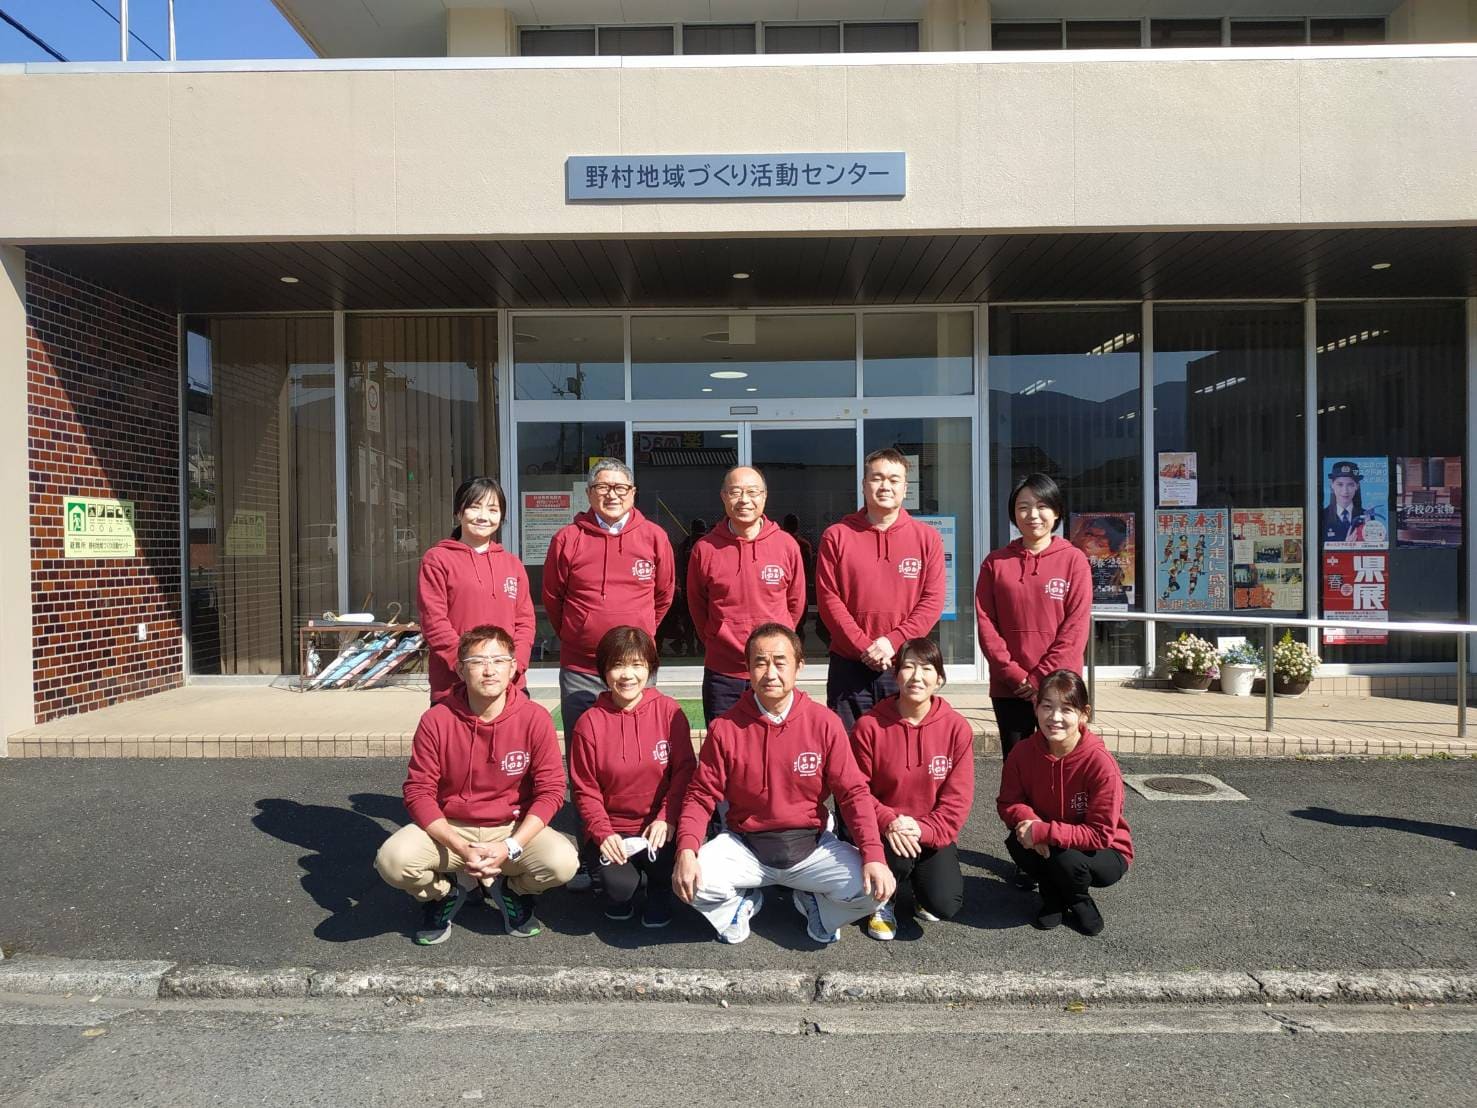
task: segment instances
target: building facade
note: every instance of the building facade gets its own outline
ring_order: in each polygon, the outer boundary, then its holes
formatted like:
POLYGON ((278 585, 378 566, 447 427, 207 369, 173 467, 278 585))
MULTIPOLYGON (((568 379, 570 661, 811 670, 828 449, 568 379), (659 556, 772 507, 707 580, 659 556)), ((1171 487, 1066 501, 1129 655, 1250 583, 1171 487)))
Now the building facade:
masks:
MULTIPOLYGON (((469 474, 493 472, 510 494, 502 541, 525 558, 536 586, 547 536, 577 508, 590 458, 620 455, 637 470, 639 508, 666 527, 677 548, 721 515, 716 489, 725 468, 751 462, 768 475, 771 515, 809 542, 857 503, 861 457, 895 445, 916 464, 909 508, 939 527, 952 558, 951 601, 939 633, 953 676, 979 673, 970 597, 978 561, 1010 536, 1004 501, 1015 478, 1040 469, 1063 481, 1077 538, 1098 558, 1103 609, 1465 620, 1474 566, 1465 529, 1477 285, 1477 4, 1132 5, 1016 3, 651 3, 619 23, 606 4, 378 5, 283 1, 320 61, 0 66, 0 384, 10 482, 0 535, 0 695, 5 731, 187 682, 293 673, 301 623, 329 609, 414 615, 418 556, 451 528, 451 492, 469 474), (136 542, 126 556, 80 556, 65 515, 79 496, 130 513, 136 542), (1370 526, 1329 538, 1323 506, 1340 462, 1357 465, 1370 526)), ((1451 672, 1454 644, 1392 633, 1322 646, 1329 666, 1451 672)), ((1101 625, 1097 658, 1126 673, 1154 662, 1153 630, 1101 625)), ((678 609, 662 633, 667 665, 696 666, 701 653, 678 609)), ((551 678, 558 646, 542 624, 533 680, 551 678)), ((812 612, 806 649, 826 649, 812 612)))

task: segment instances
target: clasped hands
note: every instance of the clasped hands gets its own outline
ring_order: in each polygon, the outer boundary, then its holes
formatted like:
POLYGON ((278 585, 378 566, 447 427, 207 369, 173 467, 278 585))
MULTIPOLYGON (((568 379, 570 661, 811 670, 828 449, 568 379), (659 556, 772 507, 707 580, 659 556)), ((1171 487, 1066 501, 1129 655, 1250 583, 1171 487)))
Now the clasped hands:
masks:
POLYGON ((1028 819, 1020 822, 1016 827, 1014 832, 1018 843, 1022 846, 1032 850, 1044 859, 1050 857, 1050 846, 1043 840, 1039 842, 1034 841, 1034 835, 1033 828, 1041 823, 1041 821, 1028 819))

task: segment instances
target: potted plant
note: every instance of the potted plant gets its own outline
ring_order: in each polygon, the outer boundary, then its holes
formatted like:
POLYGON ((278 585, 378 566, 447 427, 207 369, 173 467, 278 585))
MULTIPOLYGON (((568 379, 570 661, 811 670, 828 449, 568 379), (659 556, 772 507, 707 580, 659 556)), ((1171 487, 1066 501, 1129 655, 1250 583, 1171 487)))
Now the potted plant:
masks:
POLYGON ((1274 647, 1272 665, 1275 695, 1298 696, 1305 691, 1313 678, 1321 660, 1309 645, 1293 638, 1290 630, 1286 630, 1274 647))
POLYGON ((1262 651, 1249 642, 1240 642, 1220 652, 1219 659, 1221 691, 1233 696, 1250 696, 1256 675, 1263 665, 1262 651))
POLYGON ((1182 633, 1178 638, 1170 642, 1165 648, 1164 659, 1171 672, 1171 683, 1176 690, 1188 693, 1205 692, 1217 672, 1217 653, 1215 647, 1207 641, 1188 633, 1182 633))

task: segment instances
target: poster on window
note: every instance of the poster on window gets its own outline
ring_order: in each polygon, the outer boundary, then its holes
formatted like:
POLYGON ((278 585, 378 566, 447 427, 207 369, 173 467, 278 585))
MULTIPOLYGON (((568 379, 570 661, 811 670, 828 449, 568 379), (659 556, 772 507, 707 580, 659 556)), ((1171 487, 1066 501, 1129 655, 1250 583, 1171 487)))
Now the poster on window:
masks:
POLYGON ((1163 507, 1182 506, 1195 506, 1198 498, 1198 477, 1197 454, 1193 452, 1160 452, 1158 456, 1158 504, 1163 507))
POLYGON ((1132 513, 1071 513, 1068 540, 1085 554, 1091 570, 1093 585, 1093 606, 1097 609, 1127 611, 1134 605, 1136 586, 1136 515, 1132 513))
POLYGON ((521 558, 527 566, 543 564, 554 535, 563 527, 570 523, 578 510, 572 492, 524 492, 520 506, 521 558))
POLYGON ((1456 548, 1462 546, 1462 458, 1458 456, 1396 458, 1396 545, 1400 548, 1456 548))
POLYGON ((1155 513, 1154 555, 1157 610, 1165 612, 1221 612, 1230 609, 1230 593, 1228 577, 1228 512, 1223 509, 1160 510, 1155 513))
POLYGON ((1335 456, 1322 459, 1326 483, 1320 524, 1324 550, 1387 550, 1389 543, 1389 466, 1387 457, 1335 456))
POLYGON ((939 531, 943 549, 945 565, 945 604, 940 617, 941 621, 953 621, 958 619, 957 594, 958 579, 957 546, 957 516, 952 515, 917 515, 913 518, 939 531))
POLYGON ((1231 528, 1233 607, 1237 610, 1301 611, 1304 605, 1304 513, 1302 508, 1264 508, 1260 509, 1231 509, 1231 528))
MULTIPOLYGON (((1323 618, 1354 623, 1382 623, 1388 621, 1388 555, 1384 553, 1355 553, 1333 552, 1322 556, 1323 618)), ((1352 644, 1382 644, 1387 642, 1387 631, 1354 628, 1323 628, 1323 642, 1329 645, 1352 644)))

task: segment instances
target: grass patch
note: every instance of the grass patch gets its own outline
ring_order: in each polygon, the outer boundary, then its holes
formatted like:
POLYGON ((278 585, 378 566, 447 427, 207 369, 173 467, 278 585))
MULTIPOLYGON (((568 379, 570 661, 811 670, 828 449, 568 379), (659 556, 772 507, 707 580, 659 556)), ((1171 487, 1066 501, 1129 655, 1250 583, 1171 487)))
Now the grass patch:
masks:
MULTIPOLYGON (((701 699, 678 698, 677 702, 681 707, 691 727, 694 731, 705 728, 701 699)), ((563 729, 562 710, 559 706, 555 706, 551 713, 556 730, 562 734, 563 729)))

